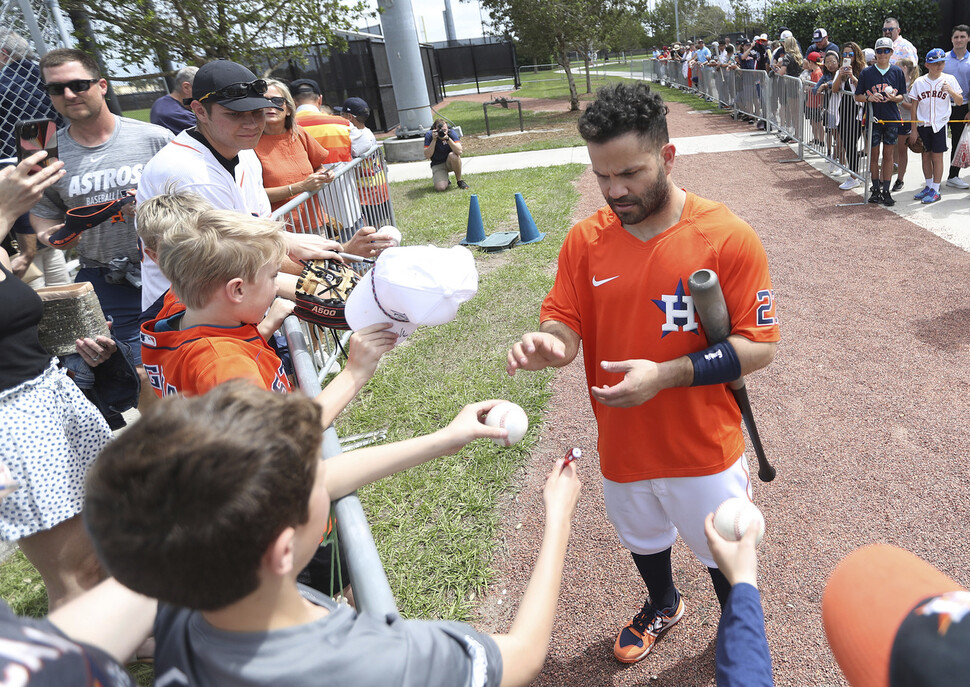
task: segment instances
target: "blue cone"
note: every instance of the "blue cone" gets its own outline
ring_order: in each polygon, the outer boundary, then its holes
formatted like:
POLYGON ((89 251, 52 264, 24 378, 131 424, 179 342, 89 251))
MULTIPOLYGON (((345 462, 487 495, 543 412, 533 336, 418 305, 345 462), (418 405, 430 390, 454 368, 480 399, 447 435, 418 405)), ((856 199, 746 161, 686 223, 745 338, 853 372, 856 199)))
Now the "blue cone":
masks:
POLYGON ((465 240, 460 241, 461 245, 477 245, 484 241, 486 237, 477 194, 471 194, 470 201, 466 234, 465 240))
POLYGON ((534 221, 521 193, 516 193, 515 196, 520 238, 520 243, 525 244, 538 242, 544 239, 546 233, 540 233, 534 221))

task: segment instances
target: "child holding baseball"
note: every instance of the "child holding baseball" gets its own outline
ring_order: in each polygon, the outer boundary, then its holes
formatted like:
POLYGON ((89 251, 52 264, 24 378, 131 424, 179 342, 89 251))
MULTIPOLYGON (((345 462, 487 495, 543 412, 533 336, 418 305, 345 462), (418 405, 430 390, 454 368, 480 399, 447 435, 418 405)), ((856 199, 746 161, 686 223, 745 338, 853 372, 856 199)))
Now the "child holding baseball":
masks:
POLYGON ((468 405, 446 427, 434 433, 387 446, 365 448, 320 462, 322 428, 320 407, 299 394, 275 394, 235 380, 196 398, 170 397, 157 404, 101 454, 88 481, 85 508, 87 526, 106 568, 129 588, 161 600, 155 627, 155 671, 158 682, 179 674, 185 683, 246 685, 307 684, 397 685, 527 685, 538 675, 548 649, 570 526, 580 487, 574 465, 555 464, 544 485, 545 527, 536 565, 509 633, 484 635, 461 623, 420 621, 360 613, 327 599, 303 595, 295 580, 298 571, 310 560, 325 526, 330 501, 382 477, 441 455, 453 454, 476 438, 503 438, 506 430, 485 425, 481 418, 498 400, 468 405), (158 436, 178 437, 177 441, 157 441, 158 436))
POLYGON ((923 142, 922 164, 926 187, 914 196, 914 200, 921 200, 924 205, 939 201, 943 170, 943 154, 947 149, 946 127, 950 117, 952 105, 963 105, 964 95, 955 77, 943 72, 946 54, 941 48, 934 48, 928 52, 925 60, 928 73, 916 79, 908 93, 911 102, 916 103, 916 118, 920 123, 909 137, 914 142, 918 134, 923 142))
POLYGON ((715 530, 713 512, 705 520, 705 533, 711 553, 718 566, 732 586, 718 625, 716 655, 716 682, 719 687, 773 687, 771 658, 767 642, 760 594, 757 588, 757 564, 756 545, 759 527, 749 526, 739 541, 728 541, 715 530))

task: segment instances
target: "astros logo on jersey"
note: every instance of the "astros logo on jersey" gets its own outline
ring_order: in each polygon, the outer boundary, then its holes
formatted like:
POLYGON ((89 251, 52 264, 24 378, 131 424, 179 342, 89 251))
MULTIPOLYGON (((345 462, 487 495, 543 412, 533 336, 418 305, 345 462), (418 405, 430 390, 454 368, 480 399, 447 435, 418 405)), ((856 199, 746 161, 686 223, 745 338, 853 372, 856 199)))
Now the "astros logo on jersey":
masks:
POLYGON ((937 615, 938 631, 940 636, 945 636, 951 624, 961 622, 970 610, 970 593, 963 591, 955 591, 942 594, 913 610, 917 615, 930 616, 937 615))
POLYGON ((661 339, 670 333, 678 331, 689 332, 699 335, 698 324, 692 297, 685 294, 682 278, 678 283, 674 294, 663 294, 660 299, 652 299, 654 303, 665 315, 665 321, 661 327, 661 339))

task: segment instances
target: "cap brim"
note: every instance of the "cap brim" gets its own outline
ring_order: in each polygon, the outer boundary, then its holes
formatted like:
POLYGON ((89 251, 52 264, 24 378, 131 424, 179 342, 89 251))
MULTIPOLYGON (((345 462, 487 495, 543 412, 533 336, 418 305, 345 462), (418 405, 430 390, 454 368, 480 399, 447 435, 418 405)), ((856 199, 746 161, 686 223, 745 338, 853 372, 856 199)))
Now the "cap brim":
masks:
POLYGON ((251 96, 237 99, 220 101, 213 101, 230 110, 237 112, 245 112, 268 108, 274 108, 280 110, 284 109, 282 106, 276 105, 266 98, 251 96))
POLYGON ((908 551, 884 544, 878 544, 857 549, 838 564, 828 581, 822 598, 822 615, 825 632, 832 651, 851 687, 886 687, 889 683, 890 657, 896 634, 903 620, 919 603, 929 597, 964 589, 959 584, 926 562, 908 551))
POLYGON ((348 324, 352 330, 356 331, 377 323, 389 323, 393 326, 388 330, 398 335, 400 340, 406 338, 416 330, 418 325, 414 323, 396 321, 385 314, 377 303, 374 295, 373 278, 373 269, 365 274, 354 288, 347 300, 345 313, 348 324))

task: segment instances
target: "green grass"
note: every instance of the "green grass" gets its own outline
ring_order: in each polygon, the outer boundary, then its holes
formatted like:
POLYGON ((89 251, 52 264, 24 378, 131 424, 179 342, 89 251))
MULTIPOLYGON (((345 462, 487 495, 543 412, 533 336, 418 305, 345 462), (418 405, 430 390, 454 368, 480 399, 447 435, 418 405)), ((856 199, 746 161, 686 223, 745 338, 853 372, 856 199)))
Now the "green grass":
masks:
POLYGON ((142 109, 125 111, 123 116, 145 122, 150 122, 150 108, 146 108, 142 109))
MULTIPOLYGON (((338 435, 387 428, 389 442, 427 433, 446 425, 465 403, 492 398, 505 398, 520 404, 530 417, 531 428, 525 439, 513 448, 500 448, 487 441, 477 441, 457 455, 436 460, 362 489, 360 494, 400 609, 406 617, 437 617, 466 620, 488 580, 499 518, 497 506, 514 488, 514 473, 522 466, 538 438, 549 393, 550 372, 520 374, 511 379, 504 371, 506 351, 523 333, 537 328, 540 302, 552 285, 554 261, 569 225, 577 196, 571 183, 584 166, 574 165, 547 168, 539 178, 531 169, 474 176, 486 232, 517 229, 513 193, 522 192, 540 231, 548 232, 544 241, 497 254, 475 253, 480 275, 478 296, 461 307, 457 320, 447 325, 419 329, 409 340, 386 357, 376 375, 338 424, 338 435)), ((454 245, 465 235, 469 198, 467 193, 435 193, 424 180, 391 184, 394 206, 408 244, 454 245)))
POLYGON ((47 613, 48 607, 47 596, 41 576, 31 564, 18 549, 0 566, 0 596, 11 608, 16 614, 32 617, 44 617, 47 613))

